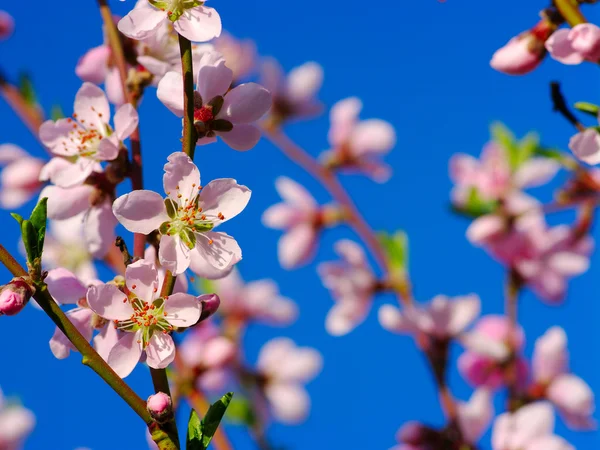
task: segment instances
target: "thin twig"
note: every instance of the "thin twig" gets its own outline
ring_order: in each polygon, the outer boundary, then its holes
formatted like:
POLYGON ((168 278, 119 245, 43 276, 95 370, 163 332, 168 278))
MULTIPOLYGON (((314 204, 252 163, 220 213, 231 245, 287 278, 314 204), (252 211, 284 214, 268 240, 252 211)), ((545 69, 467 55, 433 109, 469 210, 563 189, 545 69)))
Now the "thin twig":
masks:
POLYGON ((585 126, 578 120, 574 113, 570 110, 564 97, 561 91, 560 83, 555 81, 550 82, 551 93, 550 91, 551 98, 553 105, 553 111, 558 112, 570 123, 580 132, 585 130, 585 126))
POLYGON ((522 280, 519 274, 512 268, 508 274, 505 289, 505 313, 507 317, 509 325, 509 335, 508 340, 511 353, 506 371, 508 394, 508 411, 513 412, 519 407, 518 376, 518 369, 517 365, 518 361, 517 348, 518 320, 518 299, 522 284, 522 280))
MULTIPOLYGON (((182 146, 182 150, 193 160, 194 156, 197 138, 196 131, 194 125, 194 81, 193 70, 192 49, 191 42, 183 36, 179 35, 179 42, 182 70, 182 79, 184 91, 184 120, 182 146)), ((208 101, 212 99, 202 99, 208 101)))

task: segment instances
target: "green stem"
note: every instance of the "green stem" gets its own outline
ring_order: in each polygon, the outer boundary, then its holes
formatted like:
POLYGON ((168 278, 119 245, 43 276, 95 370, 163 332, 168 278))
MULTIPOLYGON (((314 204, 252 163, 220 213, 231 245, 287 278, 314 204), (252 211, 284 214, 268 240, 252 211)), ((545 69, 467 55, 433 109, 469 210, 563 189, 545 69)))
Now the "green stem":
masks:
MULTIPOLYGON (((183 36, 179 35, 179 43, 182 67, 182 72, 184 92, 184 121, 182 145, 182 150, 193 160, 197 140, 196 131, 194 125, 194 78, 193 73, 192 50, 191 42, 183 36)), ((202 99, 206 101, 211 99, 202 99)))
POLYGON ((586 18, 583 15, 580 10, 578 0, 554 0, 554 4, 566 22, 572 27, 587 22, 586 18))

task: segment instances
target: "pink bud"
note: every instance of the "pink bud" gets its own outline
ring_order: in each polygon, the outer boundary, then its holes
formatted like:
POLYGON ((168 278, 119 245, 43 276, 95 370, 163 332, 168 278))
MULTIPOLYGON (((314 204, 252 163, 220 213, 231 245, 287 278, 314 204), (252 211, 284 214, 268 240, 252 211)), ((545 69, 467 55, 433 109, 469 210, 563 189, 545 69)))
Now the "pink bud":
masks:
POLYGON ((205 320, 214 314, 218 309, 220 305, 220 299, 218 295, 214 294, 206 294, 199 297, 200 301, 202 305, 202 310, 200 320, 201 321, 205 320))
POLYGON ((14 20, 11 15, 4 11, 0 10, 0 40, 4 40, 11 36, 14 30, 14 20))
POLYGON ((155 421, 159 422, 163 422, 167 419, 172 415, 172 402, 170 396, 162 392, 158 392, 147 399, 147 409, 150 414, 155 421))
POLYGON ((35 291, 34 289, 21 278, 13 278, 10 283, 1 288, 0 295, 0 315, 14 315, 20 312, 25 306, 35 291))
POLYGON ((546 53, 544 44, 555 27, 544 19, 533 28, 513 38, 504 46, 495 52, 490 63, 491 67, 501 72, 511 75, 522 75, 531 72, 540 64, 546 53))
POLYGON ((404 424, 398 431, 396 437, 398 442, 415 445, 419 445, 424 443, 427 437, 428 431, 426 427, 422 424, 416 421, 412 421, 404 424))

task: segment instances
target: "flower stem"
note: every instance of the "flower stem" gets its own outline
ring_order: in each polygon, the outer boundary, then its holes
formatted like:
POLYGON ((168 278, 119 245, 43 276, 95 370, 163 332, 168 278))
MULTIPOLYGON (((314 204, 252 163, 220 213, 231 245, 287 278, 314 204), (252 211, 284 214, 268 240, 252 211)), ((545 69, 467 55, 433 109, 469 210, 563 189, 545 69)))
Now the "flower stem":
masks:
MULTIPOLYGON (((155 393, 162 392, 166 394, 171 398, 171 393, 168 379, 166 369, 155 369, 150 366, 150 371, 154 387, 155 393)), ((177 443, 177 449, 180 446, 178 432, 176 422, 173 415, 173 419, 167 422, 163 426, 163 430, 167 432, 173 442, 177 443)))
MULTIPOLYGON (((114 21, 112 13, 108 4, 107 0, 97 0, 105 28, 114 61, 118 69, 123 93, 123 98, 134 106, 136 106, 137 100, 135 93, 127 87, 127 66, 120 35, 114 21)), ((131 167, 130 176, 133 190, 138 190, 143 189, 142 159, 139 126, 137 126, 129 138, 131 143, 131 167)), ((133 253, 135 257, 143 258, 146 239, 144 235, 139 233, 135 233, 133 253)))
MULTIPOLYGON (((182 70, 182 78, 184 90, 184 122, 183 129, 182 150, 193 160, 197 140, 196 131, 194 125, 194 83, 192 53, 192 46, 190 41, 179 34, 179 42, 182 70)), ((202 99, 205 101, 211 100, 209 99, 202 99)))
POLYGON ((508 392, 508 411, 513 412, 519 407, 518 374, 517 360, 518 356, 516 347, 518 322, 518 299, 522 284, 521 276, 512 268, 508 274, 506 283, 505 294, 505 313, 508 319, 509 327, 509 345, 511 353, 506 373, 508 392))
POLYGON ((572 27, 587 22, 586 18, 583 15, 580 10, 578 0, 554 0, 554 4, 566 22, 572 27))

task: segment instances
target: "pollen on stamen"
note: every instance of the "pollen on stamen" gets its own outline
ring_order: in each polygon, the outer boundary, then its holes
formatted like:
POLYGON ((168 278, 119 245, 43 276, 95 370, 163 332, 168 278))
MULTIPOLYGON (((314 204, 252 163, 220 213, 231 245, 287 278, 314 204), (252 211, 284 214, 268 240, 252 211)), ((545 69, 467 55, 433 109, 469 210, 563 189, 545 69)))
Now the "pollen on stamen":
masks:
POLYGON ((158 290, 156 286, 153 290, 153 291, 155 294, 158 290))
POLYGON ((220 220, 224 220, 225 218, 221 212, 219 212, 217 216, 220 220))
POLYGON ((137 287, 137 285, 133 284, 132 287, 132 289, 136 289, 137 287))
POLYGON ((215 242, 211 239, 209 239, 208 244, 211 245, 215 242))
POLYGON ((126 303, 127 302, 127 298, 125 298, 124 300, 123 298, 123 303, 126 303))

